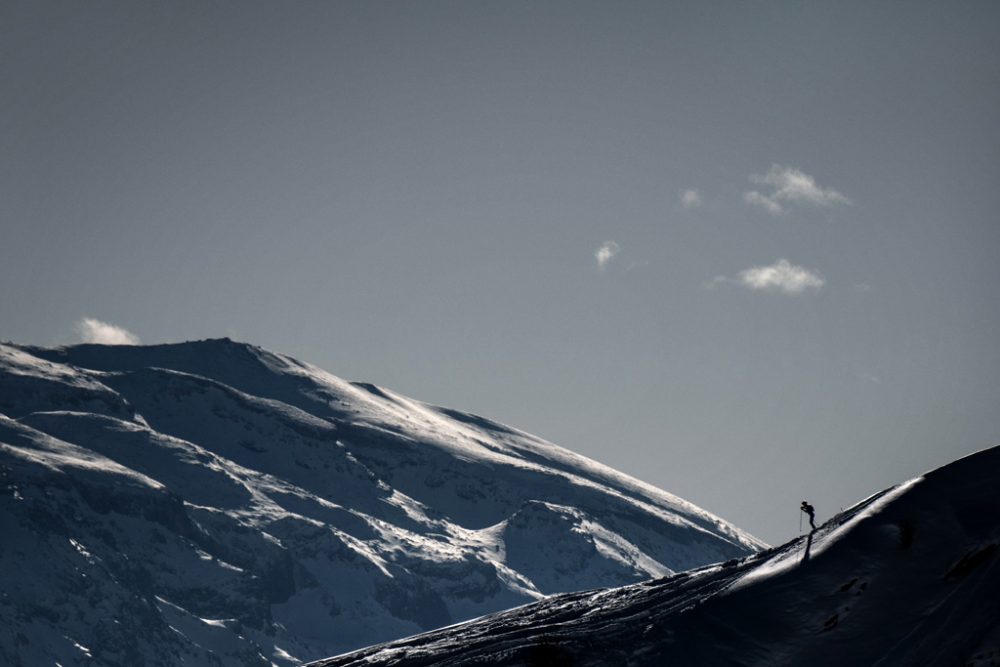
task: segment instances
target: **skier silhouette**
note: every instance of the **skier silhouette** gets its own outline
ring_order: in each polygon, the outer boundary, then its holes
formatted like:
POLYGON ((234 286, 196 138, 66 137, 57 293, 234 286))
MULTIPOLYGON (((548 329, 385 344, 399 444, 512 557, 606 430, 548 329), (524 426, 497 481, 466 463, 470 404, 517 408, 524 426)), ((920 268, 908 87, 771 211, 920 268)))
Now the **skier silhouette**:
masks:
POLYGON ((808 515, 810 524, 812 531, 816 531, 815 518, 815 508, 805 500, 801 502, 800 510, 808 515))

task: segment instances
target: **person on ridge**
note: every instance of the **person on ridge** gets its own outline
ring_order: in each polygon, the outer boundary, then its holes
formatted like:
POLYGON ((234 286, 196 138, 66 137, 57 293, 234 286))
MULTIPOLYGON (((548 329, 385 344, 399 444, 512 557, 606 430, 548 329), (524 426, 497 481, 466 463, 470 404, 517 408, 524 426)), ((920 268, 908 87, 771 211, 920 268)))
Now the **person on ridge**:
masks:
POLYGON ((816 531, 815 518, 815 508, 805 500, 801 502, 800 510, 808 515, 810 524, 812 531, 816 531))

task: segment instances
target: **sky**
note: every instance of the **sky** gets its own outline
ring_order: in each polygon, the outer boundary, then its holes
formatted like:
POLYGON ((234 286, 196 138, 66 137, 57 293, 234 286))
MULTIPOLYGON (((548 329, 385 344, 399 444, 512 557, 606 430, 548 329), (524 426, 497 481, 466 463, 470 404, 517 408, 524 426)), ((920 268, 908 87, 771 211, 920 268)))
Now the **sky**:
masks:
POLYGON ((993 2, 362 2, 6 2, 0 4, 0 339, 33 344, 168 342, 226 336, 296 356, 347 379, 370 381, 425 401, 481 414, 531 432, 686 498, 773 544, 798 534, 800 500, 811 500, 820 520, 883 488, 1000 441, 1000 5, 993 2))

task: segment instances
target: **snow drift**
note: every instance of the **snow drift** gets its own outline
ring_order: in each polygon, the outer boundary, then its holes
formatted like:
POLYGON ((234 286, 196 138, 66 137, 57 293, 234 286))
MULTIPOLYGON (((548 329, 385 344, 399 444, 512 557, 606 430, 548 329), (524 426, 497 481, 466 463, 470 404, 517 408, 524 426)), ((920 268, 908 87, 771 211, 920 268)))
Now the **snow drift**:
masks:
POLYGON ((870 497, 832 519, 813 534, 758 554, 637 585, 562 595, 468 623, 317 663, 315 667, 394 665, 683 665, 836 666, 851 665, 1000 666, 1000 446, 978 453, 870 497))
POLYGON ((635 582, 754 553, 764 544, 683 500, 536 437, 474 415, 421 403, 373 385, 350 383, 289 357, 225 339, 159 346, 78 346, 51 349, 0 344, 0 663, 82 665, 289 665, 412 634, 532 601, 551 593, 635 582))

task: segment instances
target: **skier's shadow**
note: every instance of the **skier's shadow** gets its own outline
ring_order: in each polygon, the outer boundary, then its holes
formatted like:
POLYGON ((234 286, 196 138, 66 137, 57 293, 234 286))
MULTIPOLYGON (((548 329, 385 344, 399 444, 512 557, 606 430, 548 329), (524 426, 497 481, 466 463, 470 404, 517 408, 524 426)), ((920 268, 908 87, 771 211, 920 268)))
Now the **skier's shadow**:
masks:
POLYGON ((811 531, 808 536, 806 544, 802 559, 803 564, 809 561, 810 557, 810 552, 813 539, 814 531, 811 531))

